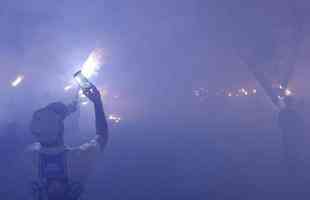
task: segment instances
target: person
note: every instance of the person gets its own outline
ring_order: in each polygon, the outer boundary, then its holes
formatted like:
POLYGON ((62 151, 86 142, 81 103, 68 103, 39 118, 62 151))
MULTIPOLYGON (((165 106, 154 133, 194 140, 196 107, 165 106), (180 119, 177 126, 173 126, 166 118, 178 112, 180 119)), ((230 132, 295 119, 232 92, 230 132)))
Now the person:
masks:
POLYGON ((67 116, 76 110, 77 102, 67 105, 60 102, 52 103, 34 113, 31 122, 30 128, 38 143, 32 144, 27 150, 27 161, 31 170, 29 174, 32 197, 33 200, 81 200, 85 185, 85 181, 90 173, 95 157, 104 150, 108 140, 108 127, 100 94, 96 87, 92 86, 91 88, 82 91, 94 104, 95 116, 96 134, 95 138, 88 142, 77 147, 67 147, 64 143, 64 121, 67 116))

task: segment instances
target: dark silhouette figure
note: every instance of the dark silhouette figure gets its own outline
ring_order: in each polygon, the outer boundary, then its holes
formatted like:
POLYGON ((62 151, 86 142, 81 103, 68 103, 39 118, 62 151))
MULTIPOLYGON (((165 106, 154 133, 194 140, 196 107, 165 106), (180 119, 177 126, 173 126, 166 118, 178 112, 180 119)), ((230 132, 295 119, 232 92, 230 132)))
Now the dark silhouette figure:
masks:
POLYGON ((305 139, 305 126, 303 117, 301 115, 296 107, 297 106, 295 102, 294 101, 293 97, 286 97, 284 100, 285 104, 286 105, 280 109, 278 116, 278 125, 281 130, 282 130, 283 134, 283 141, 285 142, 285 146, 290 150, 286 152, 287 157, 291 160, 295 160, 299 158, 301 153, 303 152, 298 152, 303 149, 297 149, 301 147, 302 147, 305 139))
POLYGON ((102 153, 108 141, 108 127, 101 99, 100 94, 95 86, 82 92, 93 102, 95 111, 96 127, 96 137, 92 140, 80 146, 72 148, 65 145, 63 140, 64 130, 64 120, 68 115, 76 110, 77 102, 68 105, 58 102, 50 104, 34 113, 31 123, 31 131, 38 142, 32 145, 27 152, 26 162, 30 170, 29 175, 31 186, 31 192, 34 200, 79 200, 83 193, 85 181, 91 171, 92 166, 97 154, 102 153))

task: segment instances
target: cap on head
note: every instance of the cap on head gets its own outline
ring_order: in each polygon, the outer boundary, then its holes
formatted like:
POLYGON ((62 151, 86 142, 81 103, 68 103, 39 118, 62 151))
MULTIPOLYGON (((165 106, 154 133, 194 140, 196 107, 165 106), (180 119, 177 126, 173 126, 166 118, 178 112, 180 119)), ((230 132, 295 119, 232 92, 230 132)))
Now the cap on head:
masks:
POLYGON ((60 102, 56 102, 50 104, 43 108, 35 112, 34 113, 32 119, 30 129, 31 127, 31 131, 41 143, 51 143, 55 142, 60 139, 60 136, 62 139, 64 128, 64 120, 67 116, 68 112, 66 105, 60 102))
POLYGON ((60 102, 56 102, 52 103, 46 106, 45 109, 47 109, 51 111, 57 113, 55 114, 59 115, 62 120, 64 120, 67 116, 69 113, 69 112, 66 105, 60 102))

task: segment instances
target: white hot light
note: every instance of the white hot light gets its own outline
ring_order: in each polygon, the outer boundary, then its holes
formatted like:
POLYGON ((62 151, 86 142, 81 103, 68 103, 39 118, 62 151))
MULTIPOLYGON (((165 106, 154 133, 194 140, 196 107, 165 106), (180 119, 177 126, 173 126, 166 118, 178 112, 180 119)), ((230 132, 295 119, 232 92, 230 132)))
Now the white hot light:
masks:
POLYGON ((15 80, 11 82, 11 86, 14 87, 16 87, 21 84, 21 82, 24 80, 24 76, 22 75, 18 75, 16 79, 15 80))
POLYGON ((286 97, 287 96, 291 96, 292 95, 292 91, 290 89, 286 89, 285 92, 286 97))
POLYGON ((105 50, 97 48, 99 49, 94 49, 88 57, 87 59, 83 65, 81 70, 83 75, 88 79, 97 74, 101 67, 104 63, 104 51, 105 50))

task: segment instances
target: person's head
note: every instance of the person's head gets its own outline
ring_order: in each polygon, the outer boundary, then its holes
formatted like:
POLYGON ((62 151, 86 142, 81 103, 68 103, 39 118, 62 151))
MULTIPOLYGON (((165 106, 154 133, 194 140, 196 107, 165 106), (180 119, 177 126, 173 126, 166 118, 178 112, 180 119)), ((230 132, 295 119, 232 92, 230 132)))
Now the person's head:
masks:
POLYGON ((68 113, 67 108, 63 103, 57 102, 55 103, 49 104, 49 105, 35 112, 34 112, 31 123, 30 128, 32 133, 38 141, 39 142, 44 146, 55 146, 63 144, 64 122, 64 120, 68 113))

